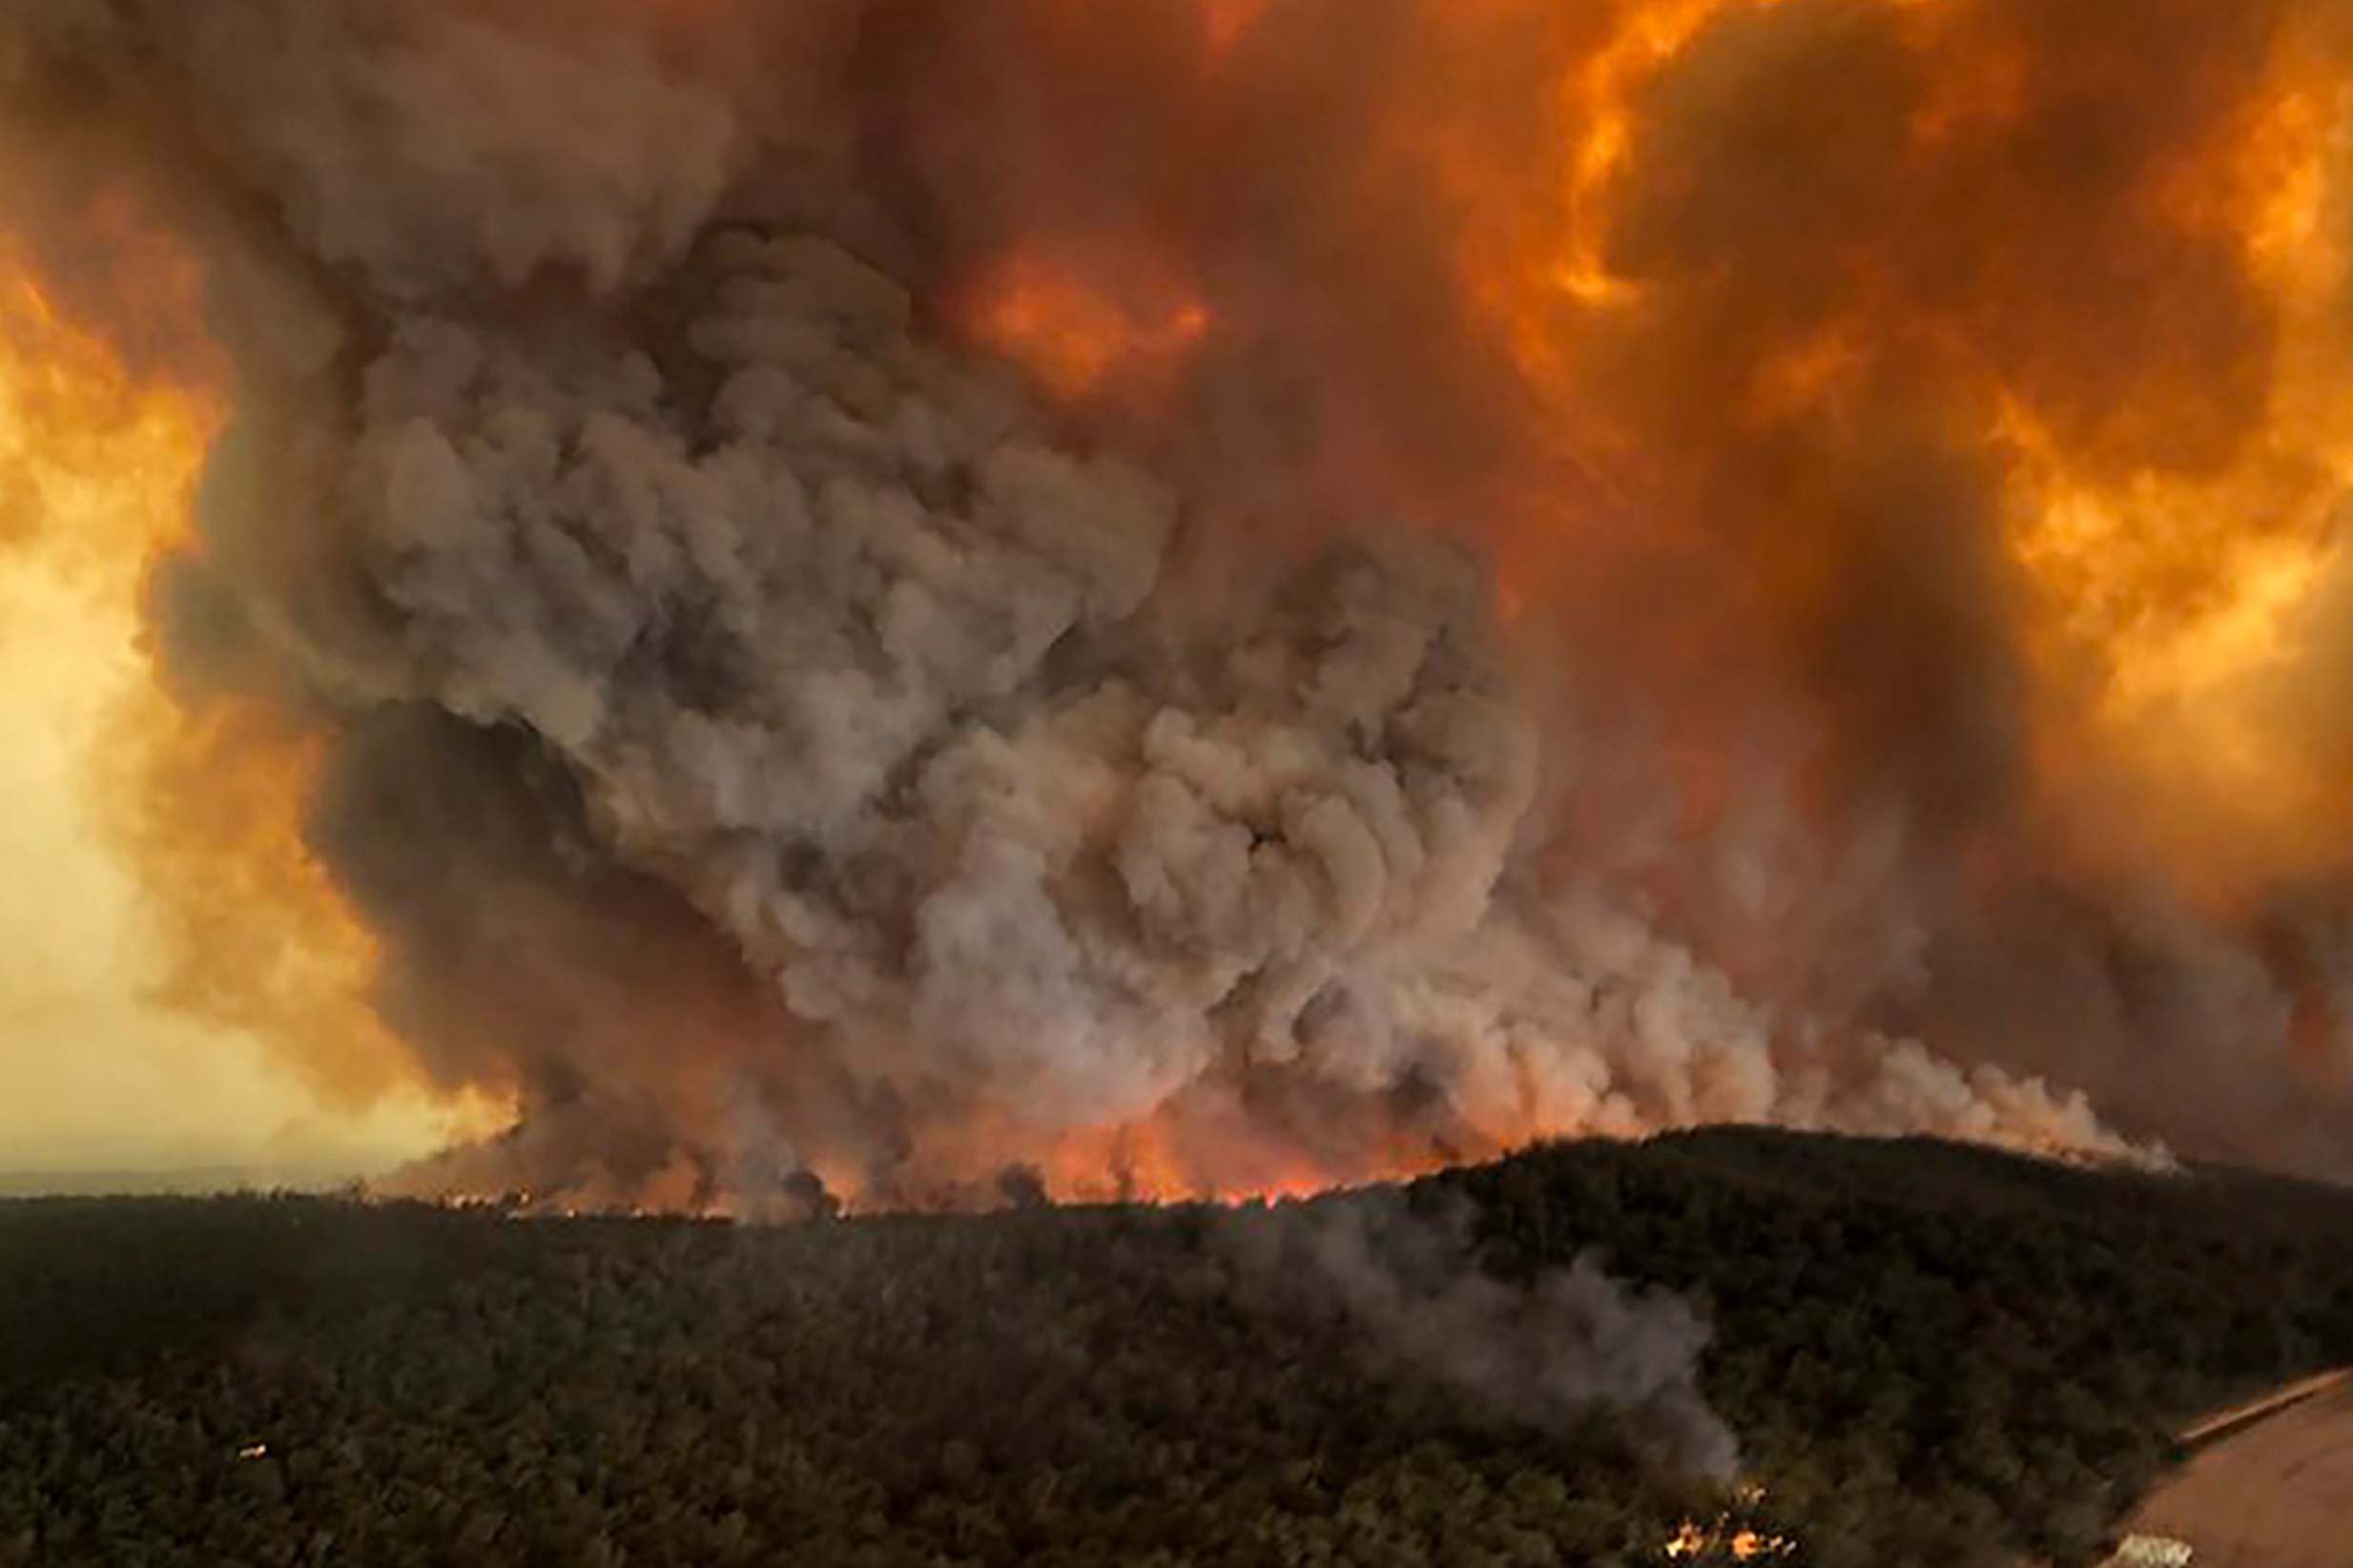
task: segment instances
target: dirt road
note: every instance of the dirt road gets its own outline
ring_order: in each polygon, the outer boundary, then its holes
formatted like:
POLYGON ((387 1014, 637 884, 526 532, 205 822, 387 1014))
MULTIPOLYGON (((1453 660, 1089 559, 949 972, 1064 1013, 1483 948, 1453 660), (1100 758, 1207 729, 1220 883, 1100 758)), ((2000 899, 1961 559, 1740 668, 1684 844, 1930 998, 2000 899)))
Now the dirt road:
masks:
POLYGON ((2353 1568, 2353 1381, 2341 1383, 2202 1452, 2146 1503, 2130 1528, 2137 1532, 2185 1540, 2198 1548, 2198 1568, 2353 1568))

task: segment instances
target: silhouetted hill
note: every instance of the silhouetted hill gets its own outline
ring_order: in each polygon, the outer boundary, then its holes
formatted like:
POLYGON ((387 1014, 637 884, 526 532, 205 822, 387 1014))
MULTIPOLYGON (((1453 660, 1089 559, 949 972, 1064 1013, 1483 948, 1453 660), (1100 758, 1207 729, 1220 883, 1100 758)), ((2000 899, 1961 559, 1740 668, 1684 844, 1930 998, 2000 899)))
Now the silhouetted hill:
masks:
POLYGON ((835 1222, 771 1230, 674 1220, 523 1223, 494 1213, 299 1198, 0 1203, 0 1563, 1044 1564, 1656 1563, 1682 1519, 1705 1521, 1703 1561, 1727 1561, 1739 1527, 1801 1543, 1785 1560, 1842 1564, 2082 1561, 2167 1460, 2175 1423, 2247 1385, 2353 1356, 2353 1194, 2234 1172, 2138 1175, 2069 1168, 1928 1142, 1884 1144, 1725 1128, 1634 1145, 1563 1145, 1389 1190, 1271 1208, 1092 1208, 835 1222), (1741 1444, 1734 1485, 1682 1473, 1721 1454, 1700 1394, 1741 1444), (1680 1292, 1715 1329, 1692 1384, 1687 1314, 1651 1286, 1680 1292))

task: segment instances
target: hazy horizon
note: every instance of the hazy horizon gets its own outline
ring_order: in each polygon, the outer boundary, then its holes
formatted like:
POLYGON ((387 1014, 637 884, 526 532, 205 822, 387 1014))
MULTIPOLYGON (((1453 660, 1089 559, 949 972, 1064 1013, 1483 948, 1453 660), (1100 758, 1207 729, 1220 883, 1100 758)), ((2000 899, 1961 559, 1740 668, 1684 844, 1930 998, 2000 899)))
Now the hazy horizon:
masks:
POLYGON ((0 1170, 0 1200, 58 1197, 215 1196, 245 1191, 282 1190, 310 1192, 326 1191, 383 1174, 382 1170, 280 1167, 228 1166, 0 1170))

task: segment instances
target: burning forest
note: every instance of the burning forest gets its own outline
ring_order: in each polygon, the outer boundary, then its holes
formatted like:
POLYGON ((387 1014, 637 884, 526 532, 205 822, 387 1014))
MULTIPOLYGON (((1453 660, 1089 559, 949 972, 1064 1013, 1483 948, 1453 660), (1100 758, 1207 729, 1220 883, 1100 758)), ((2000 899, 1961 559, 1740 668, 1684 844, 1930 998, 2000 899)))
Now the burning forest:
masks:
POLYGON ((2353 750, 2343 513, 2353 451, 2353 18, 2324 0, 15 0, 0 24, 0 553, 112 605, 143 674, 89 746, 94 816, 169 935, 168 1002, 251 1030, 340 1104, 415 1087, 503 1114, 391 1187, 759 1214, 1054 1197, 1277 1195, 1426 1171, 1552 1137, 1756 1122, 2157 1164, 2181 1154, 2342 1178, 2353 1122, 2353 873, 2339 817, 2353 750))

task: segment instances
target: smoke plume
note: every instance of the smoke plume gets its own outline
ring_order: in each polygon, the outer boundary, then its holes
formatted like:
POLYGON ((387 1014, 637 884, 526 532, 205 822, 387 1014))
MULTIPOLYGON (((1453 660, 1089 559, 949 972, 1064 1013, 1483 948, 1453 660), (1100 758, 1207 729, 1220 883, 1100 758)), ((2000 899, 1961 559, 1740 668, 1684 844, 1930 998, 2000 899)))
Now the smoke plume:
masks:
POLYGON ((1598 1413, 1607 1413, 1653 1462, 1670 1470, 1727 1481, 1738 1468, 1738 1443, 1699 1390, 1698 1362, 1711 1332, 1686 1302, 1665 1291, 1633 1291, 1611 1279, 1590 1255, 1515 1286, 1476 1266, 1465 1211, 1416 1214, 1391 1192, 1228 1212, 1221 1234, 1246 1291, 1317 1316, 1337 1315, 1379 1370, 1456 1398, 1475 1416, 1564 1434, 1598 1413))
MULTIPOLYGON (((440 1089, 511 1097, 515 1130, 409 1174, 422 1188, 527 1188, 573 1203, 789 1207, 815 1186, 862 1202, 958 1202, 1027 1166, 1062 1194, 1264 1192, 1414 1170, 1540 1136, 1755 1120, 2112 1156, 2183 1151, 2342 1174, 2353 1096, 2353 896, 2336 803, 2347 757, 2337 515, 2353 472, 2349 31, 2322 0, 21 0, 0 25, 0 219, 46 299, 225 411, 193 522, 150 571, 153 656, 191 733, 269 737, 267 775, 370 949, 367 1028, 320 1033, 317 1007, 254 1007, 322 1078, 363 1095, 389 1055, 440 1089), (178 268, 200 279, 201 313, 157 311, 178 268)), ((122 833, 196 939, 275 884, 215 886, 184 802, 207 749, 178 745, 117 803, 122 833)))

